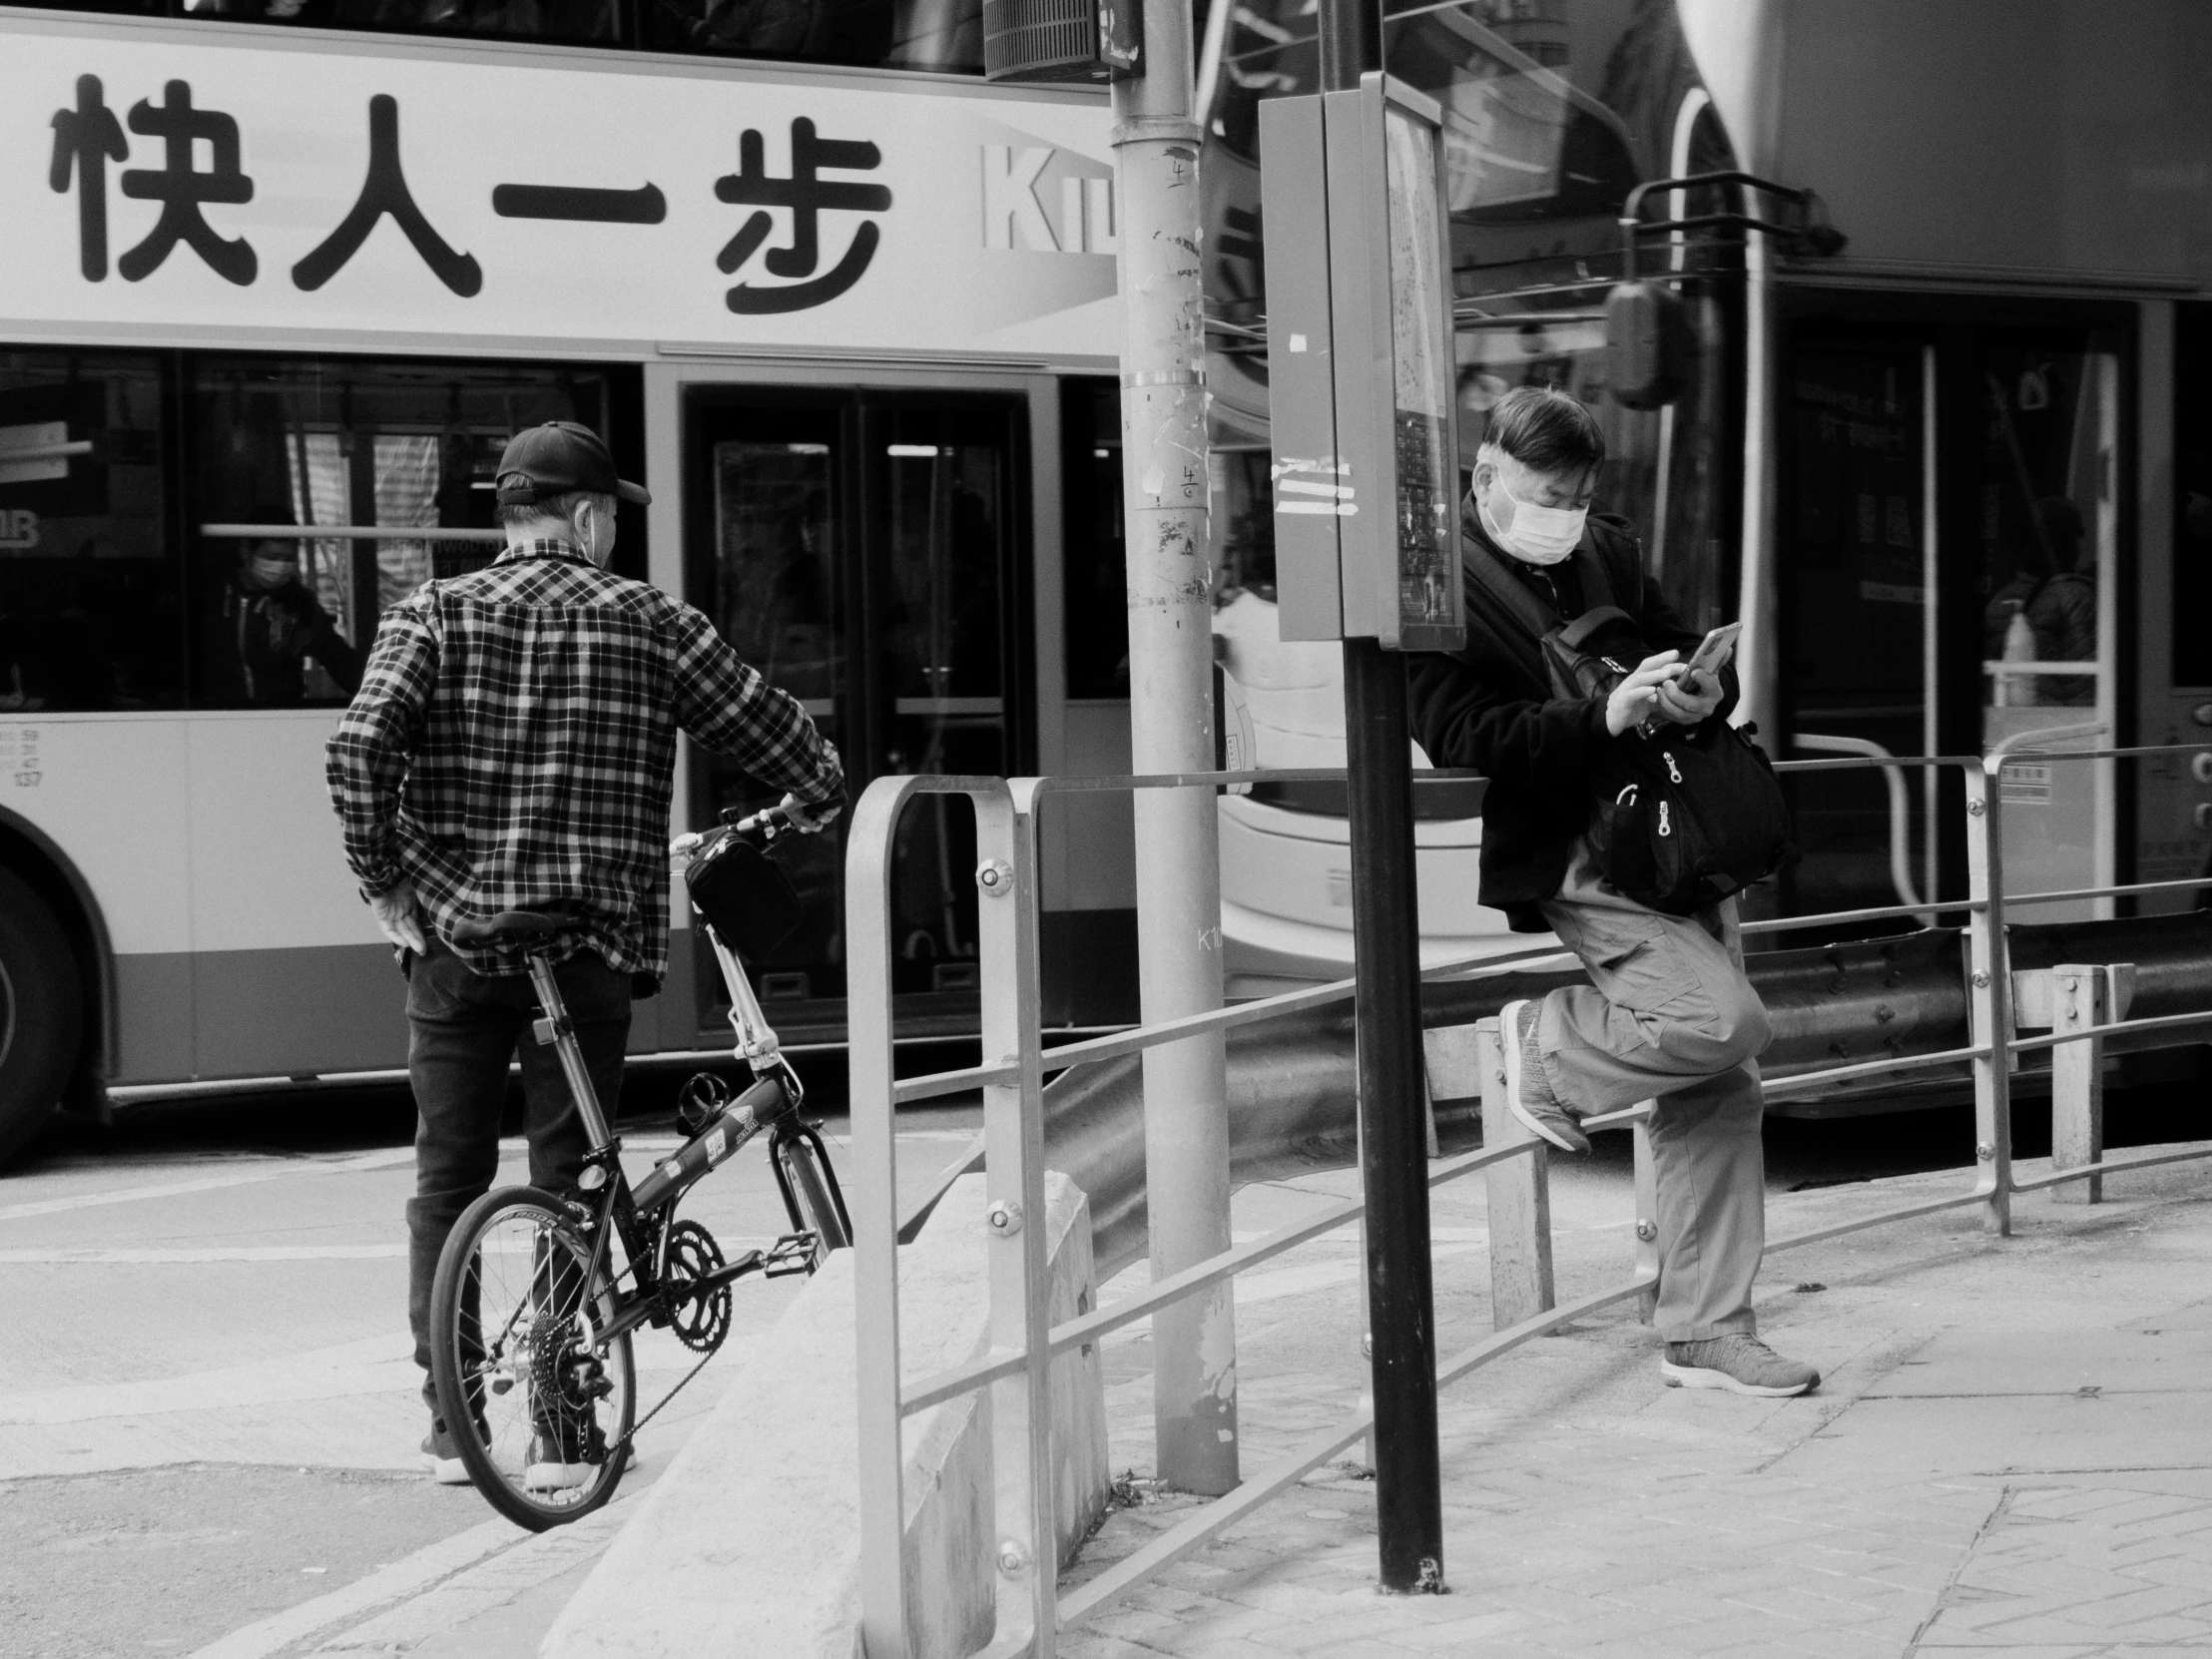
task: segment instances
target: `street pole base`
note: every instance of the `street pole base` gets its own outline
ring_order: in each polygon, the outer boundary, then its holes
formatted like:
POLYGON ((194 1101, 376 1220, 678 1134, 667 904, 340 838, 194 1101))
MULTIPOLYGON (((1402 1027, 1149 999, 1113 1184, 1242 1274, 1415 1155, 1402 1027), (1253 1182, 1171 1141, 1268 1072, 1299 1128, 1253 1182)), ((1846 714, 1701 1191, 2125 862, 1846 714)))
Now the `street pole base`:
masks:
POLYGON ((1443 1595, 1451 1593, 1444 1580, 1440 1563, 1434 1557, 1422 1557, 1411 1582, 1403 1586, 1393 1586, 1385 1581, 1378 1584, 1378 1593, 1390 1596, 1443 1595))

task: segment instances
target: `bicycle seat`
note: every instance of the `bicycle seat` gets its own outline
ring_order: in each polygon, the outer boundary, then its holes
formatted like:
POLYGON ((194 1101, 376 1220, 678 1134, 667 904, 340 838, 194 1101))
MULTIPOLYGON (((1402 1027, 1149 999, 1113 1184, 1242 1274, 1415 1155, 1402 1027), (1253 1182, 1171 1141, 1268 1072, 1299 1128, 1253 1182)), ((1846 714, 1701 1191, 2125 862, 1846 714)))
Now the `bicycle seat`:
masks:
POLYGON ((564 929, 578 925, 574 920, 531 911, 511 910, 499 912, 486 920, 467 919, 457 923, 453 930, 454 942, 467 946, 524 945, 543 942, 564 929))

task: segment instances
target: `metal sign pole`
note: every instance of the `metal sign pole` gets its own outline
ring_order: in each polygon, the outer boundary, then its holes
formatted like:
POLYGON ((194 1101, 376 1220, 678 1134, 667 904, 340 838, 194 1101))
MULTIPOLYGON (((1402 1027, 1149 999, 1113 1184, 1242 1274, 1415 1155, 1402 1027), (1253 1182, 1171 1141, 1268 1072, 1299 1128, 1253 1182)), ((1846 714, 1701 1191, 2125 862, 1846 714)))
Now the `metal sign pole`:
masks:
MULTIPOLYGON (((1144 7, 1144 73, 1113 83, 1122 287, 1127 328, 1122 364, 1123 451, 1133 768, 1140 773, 1203 772, 1214 764, 1210 498, 1197 160, 1202 132, 1190 113, 1189 0, 1144 7)), ((1134 804, 1141 1011, 1147 1023, 1219 1009, 1222 999, 1218 807, 1212 789, 1140 792, 1134 804)), ((1230 1248, 1230 1165, 1224 1038, 1218 1030, 1143 1054, 1149 1252, 1156 1280, 1230 1248)), ((1227 1493, 1240 1481, 1232 1287, 1226 1282, 1157 1314, 1154 1321, 1156 1471, 1171 1486, 1208 1495, 1227 1493)))
MULTIPOLYGON (((1373 637, 1343 640, 1345 678, 1359 1044, 1359 1115, 1362 1137, 1382 1589, 1390 1593, 1443 1590, 1440 1492, 1418 962, 1418 940, 1406 682, 1403 658, 1373 637)), ((1364 72, 1382 69, 1382 27, 1380 0, 1320 0, 1318 20, 1324 93, 1357 90, 1364 72)))

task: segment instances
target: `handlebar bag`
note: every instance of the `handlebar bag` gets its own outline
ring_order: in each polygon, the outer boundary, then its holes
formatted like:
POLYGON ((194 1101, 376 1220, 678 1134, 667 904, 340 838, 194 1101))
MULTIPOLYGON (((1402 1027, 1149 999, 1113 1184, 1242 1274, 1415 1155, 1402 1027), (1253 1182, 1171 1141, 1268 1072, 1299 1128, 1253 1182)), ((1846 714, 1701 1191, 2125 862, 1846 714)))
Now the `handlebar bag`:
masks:
POLYGON ((727 945, 740 956, 758 963, 792 937, 805 920, 804 906, 788 875, 775 860, 738 833, 725 831, 692 860, 685 874, 692 905, 727 945))

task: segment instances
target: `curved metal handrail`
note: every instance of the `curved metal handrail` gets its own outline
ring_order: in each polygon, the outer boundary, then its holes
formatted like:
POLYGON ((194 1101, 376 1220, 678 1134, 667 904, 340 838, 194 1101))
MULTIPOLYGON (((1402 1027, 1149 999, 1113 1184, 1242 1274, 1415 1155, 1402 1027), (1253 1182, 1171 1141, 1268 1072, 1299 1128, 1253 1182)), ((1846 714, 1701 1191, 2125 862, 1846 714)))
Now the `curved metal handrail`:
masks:
MULTIPOLYGON (((1019 1514, 1000 1516, 1002 1531, 1032 1564, 1051 1535, 1054 1488, 1047 1368, 1053 1356, 1228 1278, 1358 1214, 1358 1199, 1190 1268, 1138 1297, 1051 1327, 1041 1228, 1022 1221, 1042 1214, 1041 1031, 1037 1022, 1035 936, 1037 808, 1051 793, 1216 786, 1271 778, 1336 779, 1341 770, 1254 772, 1079 780, 908 777, 876 781, 854 810, 846 887, 855 1014, 853 1073, 863 1628, 872 1647, 905 1652, 901 1419, 913 1410, 995 1382, 1005 1433, 996 1489, 1021 1495, 1019 1514), (907 1385, 898 1372, 894 1104, 952 1077, 983 1084, 991 1207, 991 1355, 907 1385), (892 1078, 889 1006, 889 861, 898 816, 915 795, 965 793, 976 803, 980 884, 989 893, 979 934, 985 1005, 984 1066, 900 1085, 892 1078)), ((2028 1039, 2014 1031, 2010 959, 2005 945, 2000 774, 2013 752, 1969 757, 1875 757, 1783 763, 1778 771, 1959 768, 1966 786, 1969 897, 1932 907, 1967 912, 1968 1046, 1849 1064, 1789 1080, 1792 1087, 1966 1062, 1974 1069, 1977 1159, 1964 1189, 1770 1243, 1774 1252, 1943 1209, 1978 1206, 1991 1230, 2008 1232, 2013 1194, 2212 1152, 2159 1153, 2016 1181, 2012 1171, 2009 1073, 2012 1055, 2136 1030, 2189 1028, 2212 1015, 2184 1013, 2074 1027, 2028 1039)), ((1027 1614, 987 1652, 1050 1654, 1058 1627, 1094 1614, 1138 1581, 1211 1538, 1367 1431, 1374 1418, 1366 1409, 1327 1428, 1062 1600, 1050 1572, 1035 1570, 1014 1601, 1027 1614)), ((1073 1045, 1052 1058, 1104 1058, 1353 994, 1350 980, 1073 1045)), ((1636 1278, 1521 1322, 1438 1365, 1440 1385, 1585 1313, 1648 1291, 1653 1281, 1641 1267, 1636 1278)), ((1518 1145, 1465 1155, 1430 1172, 1430 1185, 1522 1156, 1541 1157, 1518 1145)), ((2063 754, 2070 761, 2195 752, 2196 744, 2063 754)), ((1868 912, 1783 920, 1795 928, 1868 912)), ((2212 878, 2090 892, 2212 884, 2212 878)), ((1449 964, 1423 977, 1466 969, 1449 964)))
POLYGON ((1924 907, 1911 871, 1910 805, 1904 771, 1893 752, 1873 741, 1838 735, 1799 733, 1792 738, 1793 746, 1818 752, 1841 753, 1873 758, 1882 763, 1890 802, 1890 848, 1892 881, 1904 905, 1916 911, 1924 907))

